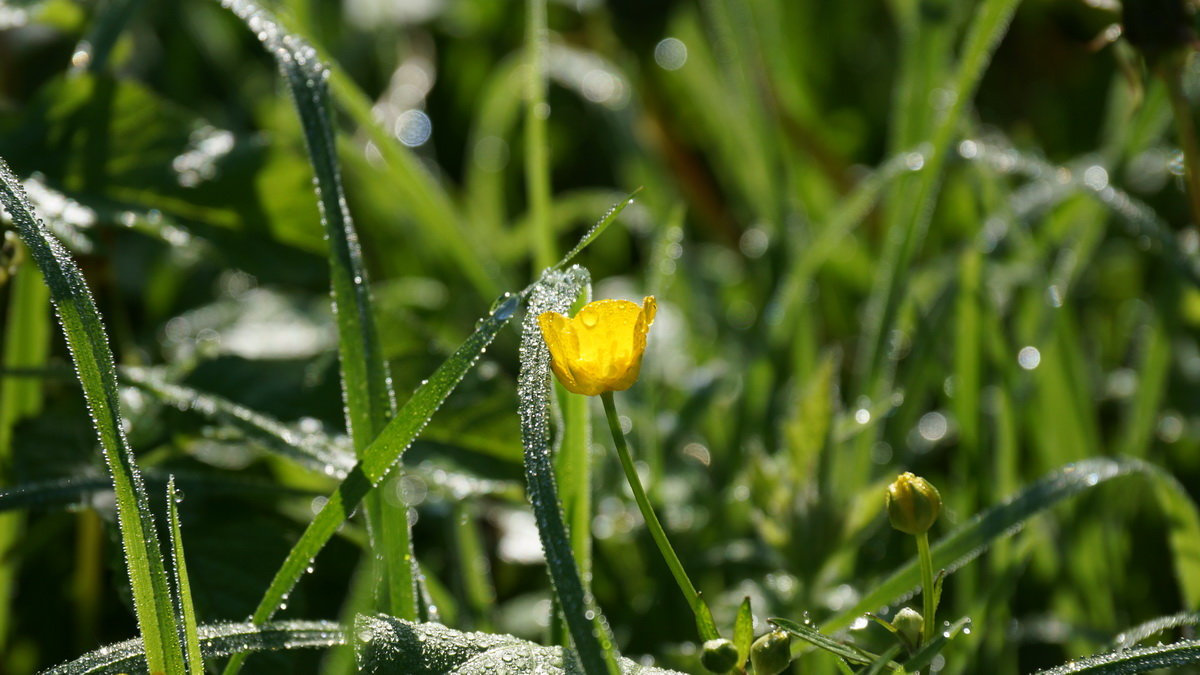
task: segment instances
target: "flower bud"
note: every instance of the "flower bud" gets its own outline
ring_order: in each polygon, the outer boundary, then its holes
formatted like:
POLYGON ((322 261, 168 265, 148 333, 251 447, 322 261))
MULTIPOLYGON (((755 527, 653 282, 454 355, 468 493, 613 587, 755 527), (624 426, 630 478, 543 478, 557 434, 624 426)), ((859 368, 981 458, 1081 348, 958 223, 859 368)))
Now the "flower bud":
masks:
POLYGON ((715 673, 727 673, 738 665, 738 651, 736 645, 731 641, 723 638, 706 641, 703 646, 703 652, 701 658, 702 665, 708 670, 715 673))
POLYGON ((887 489, 887 509, 890 521, 893 527, 903 532, 915 535, 927 532, 937 519, 941 508, 941 499, 938 490, 926 480, 911 473, 906 472, 898 477, 887 489))
POLYGON ((923 618, 920 613, 909 607, 905 607, 894 616, 891 622, 896 631, 907 643, 912 648, 922 644, 921 636, 923 625, 923 618))
POLYGON ((776 630, 759 637, 751 646, 751 661, 756 675, 777 675, 788 667, 792 659, 790 649, 790 636, 786 631, 776 630))

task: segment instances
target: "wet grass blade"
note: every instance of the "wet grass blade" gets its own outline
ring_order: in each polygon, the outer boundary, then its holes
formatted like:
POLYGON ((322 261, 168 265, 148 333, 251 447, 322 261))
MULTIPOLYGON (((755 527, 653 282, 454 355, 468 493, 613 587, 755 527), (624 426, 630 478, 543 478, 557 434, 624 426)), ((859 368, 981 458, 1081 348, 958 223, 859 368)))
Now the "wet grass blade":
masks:
MULTIPOLYGON (((809 626, 783 618, 770 618, 768 622, 800 639, 837 656, 849 662, 864 665, 870 664, 878 660, 879 656, 850 644, 832 638, 809 626)), ((893 663, 888 665, 895 668, 900 665, 893 663)))
POLYGON ((1040 671, 1038 675, 1067 675, 1077 673, 1094 673, 1098 675, 1118 675, 1170 668, 1176 668, 1200 663, 1200 640, 1186 640, 1170 644, 1123 651, 1091 657, 1071 662, 1052 669, 1040 671))
MULTIPOLYGON (((1193 504, 1172 477, 1153 465, 1134 459, 1090 459, 1066 466, 1043 477, 1004 503, 982 512, 938 542, 932 549, 934 567, 951 573, 977 557, 994 541, 1017 532, 1027 520, 1066 499, 1080 494, 1116 478, 1137 475, 1151 480, 1172 529, 1171 539, 1178 575, 1187 597, 1193 598, 1198 561, 1195 548, 1200 542, 1200 524, 1193 504)), ((856 604, 831 618, 822 625, 822 631, 831 632, 843 628, 857 617, 911 595, 920 585, 918 565, 914 558, 864 595, 856 604)))
MULTIPOLYGON (((328 621, 281 621, 259 626, 249 622, 208 624, 198 627, 198 640, 204 657, 217 658, 241 653, 326 648, 346 644, 348 637, 340 624, 328 621)), ((102 647, 72 661, 46 671, 44 675, 68 675, 111 674, 133 672, 147 669, 141 638, 102 647)))
POLYGON ((20 183, 5 163, 0 159, 0 199, 46 281, 63 329, 112 480, 116 499, 117 514, 139 628, 146 644, 149 670, 182 674, 183 666, 176 622, 157 533, 143 483, 132 453, 123 433, 114 360, 103 324, 82 274, 70 256, 35 215, 20 183))
POLYGON ((1114 650, 1121 650, 1130 648, 1138 643, 1166 630, 1179 627, 1200 625, 1200 613, 1194 612, 1185 612, 1177 614, 1158 618, 1140 624, 1117 635, 1113 643, 1114 650))
POLYGON ((205 417, 232 426, 270 451, 314 471, 340 479, 346 476, 354 464, 354 458, 332 439, 319 431, 301 430, 224 398, 165 381, 148 370, 136 368, 125 368, 120 372, 124 381, 160 400, 181 410, 194 412, 205 417))
MULTIPOLYGON (((262 624, 272 617, 323 547, 352 514, 369 491, 384 479, 445 400, 501 329, 513 316, 521 302, 520 296, 513 296, 500 303, 463 344, 449 357, 400 409, 395 417, 379 436, 362 454, 362 459, 335 490, 293 547, 272 581, 252 616, 252 621, 262 624)), ((241 659, 234 658, 226 668, 226 674, 240 670, 241 659)))
POLYGON ((566 312, 588 280, 587 272, 577 266, 562 273, 550 271, 535 285, 522 328, 521 361, 518 388, 527 485, 553 588, 582 666, 589 675, 618 673, 614 644, 602 615, 584 584, 578 562, 575 558, 558 495, 553 466, 549 415, 551 386, 548 352, 537 322, 537 315, 547 311, 566 312))
MULTIPOLYGON (((276 61, 287 84, 299 116, 316 182, 316 191, 329 246, 332 293, 337 324, 343 395, 350 436, 359 458, 396 411, 388 364, 381 350, 373 313, 368 279, 355 227, 344 196, 337 156, 336 134, 329 112, 329 70, 311 45, 282 28, 273 17, 249 0, 222 0, 222 4, 244 20, 276 61)), ((370 496, 367 511, 373 549, 383 554, 389 611, 405 618, 417 619, 418 593, 407 510, 370 496)))
POLYGON ((166 494, 175 583, 176 599, 179 612, 179 620, 183 630, 185 653, 188 675, 203 675, 204 669, 190 584, 185 558, 178 512, 178 502, 182 500, 182 494, 176 489, 174 477, 168 479, 166 494))

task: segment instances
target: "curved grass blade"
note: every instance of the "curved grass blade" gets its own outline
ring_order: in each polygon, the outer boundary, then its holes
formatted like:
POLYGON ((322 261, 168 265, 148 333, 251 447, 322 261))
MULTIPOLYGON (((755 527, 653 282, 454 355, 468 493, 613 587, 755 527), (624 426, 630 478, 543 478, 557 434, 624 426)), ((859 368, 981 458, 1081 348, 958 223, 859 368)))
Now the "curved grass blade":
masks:
MULTIPOLYGON (((333 300, 338 329, 342 386, 349 433, 359 458, 395 413, 395 401, 387 362, 381 350, 372 310, 368 278, 353 221, 345 199, 337 157, 336 135, 329 113, 329 70, 311 45, 282 28, 271 15, 249 0, 221 0, 223 5, 245 21, 277 63, 285 79, 298 112, 315 178, 321 217, 328 238, 333 300)), ((382 551, 390 610, 404 618, 417 619, 418 591, 407 510, 389 505, 381 499, 369 496, 367 512, 373 550, 382 551)))
POLYGON ((888 334, 899 308, 905 286, 903 282, 915 254, 929 227, 950 145, 955 137, 964 112, 972 99, 992 54, 1005 33, 1020 0, 987 0, 979 4, 963 43, 962 55, 951 86, 952 101, 932 132, 929 152, 924 153, 922 174, 911 200, 904 200, 904 211, 896 221, 896 227, 889 233, 888 240, 867 307, 866 322, 859 360, 864 369, 860 385, 866 393, 875 386, 883 364, 888 334))
POLYGON ((1067 675, 1075 673, 1095 673, 1099 675, 1118 675, 1130 673, 1137 673, 1166 668, 1176 668, 1193 664, 1200 664, 1200 640, 1186 640, 1170 644, 1116 652, 1074 661, 1052 669, 1039 671, 1038 675, 1067 675))
POLYGON ((339 447, 335 441, 320 431, 301 430, 219 396, 206 393, 166 381, 149 370, 137 368, 124 368, 121 373, 124 381, 166 403, 182 410, 195 412, 205 417, 223 422, 236 428, 247 436, 259 442, 267 449, 310 469, 338 479, 345 478, 354 464, 354 458, 339 447))
MULTIPOLYGON (((198 627, 198 642, 204 656, 213 658, 224 657, 240 653, 320 648, 327 648, 348 643, 346 633, 340 624, 329 621, 297 621, 274 622, 260 626, 248 622, 208 624, 198 627)), ((107 646, 89 653, 75 660, 45 671, 44 675, 70 675, 113 674, 139 671, 146 668, 142 639, 134 639, 107 646)))
POLYGON ((604 232, 616 219, 625 208, 631 204, 642 188, 638 189, 631 193, 623 200, 612 206, 596 224, 586 232, 574 248, 569 251, 564 257, 552 267, 556 270, 560 270, 604 232))
MULTIPOLYGON (((867 666, 878 660, 879 656, 850 644, 837 640, 822 633, 813 627, 783 618, 769 618, 768 622, 802 640, 827 651, 849 662, 867 666)), ((889 668, 898 668, 900 664, 888 663, 889 668)))
MULTIPOLYGON (((474 332, 413 395, 374 442, 364 451, 358 464, 335 490, 293 547, 269 586, 252 617, 253 622, 263 624, 271 618, 322 548, 352 514, 369 491, 384 479, 434 414, 501 329, 512 317, 521 303, 521 295, 506 297, 474 332)), ((238 672, 242 660, 235 657, 226 668, 226 673, 238 672)))
POLYGON ((743 666, 749 658, 751 646, 754 638, 753 623, 753 616, 750 597, 746 596, 743 600, 736 615, 733 633, 733 641, 737 649, 738 655, 737 668, 743 666))
POLYGON ((114 361, 100 317, 82 274, 69 255, 34 214, 22 187, 5 162, 0 159, 0 199, 49 287, 99 439, 115 491, 118 521, 130 579, 139 629, 148 646, 147 660, 151 671, 183 672, 183 665, 177 629, 156 529, 141 476, 123 432, 114 361))
POLYGON ((1178 614, 1156 618, 1138 625, 1117 635, 1113 644, 1113 649, 1118 651, 1130 648, 1142 641, 1166 630, 1183 626, 1191 626, 1200 625, 1200 613, 1194 612, 1184 612, 1178 614))
MULTIPOLYGON (((976 558, 994 541, 1018 532, 1027 520, 1067 498, 1075 496, 1116 478, 1134 475, 1146 477, 1153 482, 1160 503, 1172 528, 1171 539, 1179 579, 1189 602, 1194 603, 1191 587, 1196 585, 1198 559, 1194 548, 1200 540, 1200 521, 1193 503, 1175 480, 1159 468, 1139 460, 1099 458, 1070 464, 1043 477, 1004 503, 982 512, 937 542, 932 549, 934 568, 953 572, 976 558)), ((865 613, 912 595, 920 584, 918 564, 915 558, 897 570, 852 606, 826 621, 821 628, 825 632, 840 630, 865 613)))
POLYGON ((588 280, 586 270, 576 265, 562 274, 550 269, 534 287, 522 328, 520 372, 518 378, 518 393, 528 490, 554 590, 583 668, 589 675, 618 672, 613 641, 602 615, 584 584, 571 545, 556 487, 552 456, 549 412, 551 388, 548 351, 537 322, 537 316, 546 311, 566 312, 588 280))
MULTIPOLYGON (((78 476, 16 485, 0 490, 0 512, 21 509, 62 507, 66 508, 88 503, 112 492, 112 482, 102 477, 92 476, 78 476)), ((209 495, 226 495, 274 500, 279 496, 311 498, 320 494, 314 491, 283 487, 277 483, 222 475, 218 478, 199 474, 182 477, 178 482, 188 492, 209 495)), ((156 488, 165 484, 167 480, 160 474, 146 472, 143 476, 145 482, 156 488)))
POLYGON ((183 630, 186 663, 188 675, 203 675, 204 668, 197 627, 196 619, 184 552, 178 512, 178 502, 182 500, 182 495, 176 490, 174 476, 170 476, 166 491, 174 573, 176 597, 179 613, 179 621, 183 630))

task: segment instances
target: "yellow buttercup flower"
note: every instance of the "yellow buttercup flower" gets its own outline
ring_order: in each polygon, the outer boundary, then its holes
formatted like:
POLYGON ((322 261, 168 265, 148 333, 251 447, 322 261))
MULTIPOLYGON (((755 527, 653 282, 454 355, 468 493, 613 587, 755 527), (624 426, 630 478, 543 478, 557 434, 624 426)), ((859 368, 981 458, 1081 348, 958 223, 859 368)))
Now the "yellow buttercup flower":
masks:
POLYGON ((589 303, 570 319, 556 312, 545 312, 537 318, 551 357, 551 367, 566 389, 574 393, 593 396, 608 392, 628 389, 637 380, 646 343, 646 335, 656 315, 656 304, 653 296, 646 296, 641 307, 627 300, 602 300, 589 303))

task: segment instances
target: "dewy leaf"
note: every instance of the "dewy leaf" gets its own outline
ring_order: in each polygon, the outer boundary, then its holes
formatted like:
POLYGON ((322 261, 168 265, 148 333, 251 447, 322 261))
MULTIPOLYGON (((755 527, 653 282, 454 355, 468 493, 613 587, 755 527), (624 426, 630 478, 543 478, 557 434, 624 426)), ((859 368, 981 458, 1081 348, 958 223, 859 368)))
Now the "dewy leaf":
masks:
MULTIPOLYGON (((413 623, 382 615, 373 617, 360 615, 356 621, 355 646, 360 673, 404 673, 408 675, 468 675, 496 673, 537 673, 546 675, 573 672, 570 659, 564 658, 563 647, 547 647, 524 641, 512 636, 476 632, 462 633, 436 623, 413 623)), ((619 665, 621 673, 632 675, 669 675, 675 672, 641 665, 622 657, 619 665)))
MULTIPOLYGON (((1003 503, 982 512, 932 546, 934 568, 953 572, 976 558, 995 540, 1015 533, 1031 518, 1067 498, 1075 496, 1115 478, 1139 475, 1150 479, 1170 527, 1170 538, 1178 576, 1188 604, 1196 604, 1193 597, 1198 560, 1194 548, 1200 539, 1200 518, 1193 503, 1176 480, 1160 468, 1139 460, 1096 458, 1067 465, 1044 476, 1003 503)), ((845 627, 856 617, 912 595, 920 584, 918 565, 914 558, 862 597, 858 602, 822 624, 822 630, 829 632, 845 627)))
MULTIPOLYGON (((281 621, 259 626, 248 622, 211 624, 198 627, 200 649, 204 656, 211 658, 226 657, 238 653, 316 648, 326 648, 347 643, 346 635, 340 624, 327 621, 281 621)), ((106 646, 47 671, 42 675, 66 675, 111 674, 144 671, 146 667, 142 639, 135 639, 106 646)))
MULTIPOLYGON (((255 623, 264 623, 271 618, 325 544, 350 516, 368 492, 382 481, 434 414, 501 329, 512 317, 521 303, 521 295, 504 298, 467 339, 433 374, 400 409, 396 416, 373 443, 362 454, 362 459, 329 497, 325 505, 309 525, 287 556, 256 609, 252 619, 255 623)), ((225 672, 236 670, 239 664, 232 660, 225 672)))
MULTIPOLYGON (((359 458, 396 412, 388 365, 380 346, 372 308, 369 284, 360 246, 343 190, 337 156, 336 135, 329 113, 329 70, 311 45, 282 28, 271 15, 249 0, 222 0, 222 4, 244 20, 276 61, 288 85, 299 116, 314 173, 321 216, 328 239, 333 301, 338 328, 342 383, 348 430, 359 458)), ((367 513, 372 549, 382 553, 390 610, 411 618, 417 618, 418 593, 411 540, 411 526, 406 509, 392 506, 372 496, 368 501, 367 513)))
POLYGON ((169 382, 150 370, 139 368, 124 368, 121 375, 125 381, 174 407, 227 423, 263 445, 267 449, 315 471, 340 479, 345 478, 354 464, 354 458, 320 430, 305 430, 279 421, 221 397, 169 382))
POLYGON ((176 597, 179 613, 179 619, 183 632, 187 671, 189 675, 203 675, 204 671, 201 648, 200 648, 195 614, 183 545, 177 505, 183 498, 182 493, 176 490, 174 476, 170 476, 166 492, 170 538, 172 545, 172 552, 176 597))
MULTIPOLYGON (((792 635, 840 657, 850 662, 858 664, 869 664, 879 659, 877 655, 849 644, 830 637, 822 633, 813 627, 782 618, 770 618, 769 622, 792 635)), ((888 664, 893 667, 898 664, 888 664)))
POLYGON ((1200 664, 1200 640, 1187 640, 1169 644, 1128 650, 1095 656, 1071 662, 1052 669, 1039 671, 1038 675, 1067 675, 1077 673, 1094 673, 1102 675, 1114 675, 1143 672, 1168 668, 1176 668, 1193 664, 1200 664))
POLYGON ((99 314, 81 273, 70 256, 34 214, 22 187, 5 162, 0 159, 0 199, 45 279, 61 323, 114 486, 118 519, 139 627, 148 647, 147 660, 151 671, 183 672, 183 664, 175 615, 173 609, 156 529, 140 474, 123 432, 114 361, 99 314))
POLYGON ((550 414, 550 357, 537 320, 538 315, 548 311, 565 313, 588 280, 587 272, 578 265, 563 272, 548 270, 533 288, 522 329, 518 393, 528 490, 553 586, 582 665, 589 675, 616 672, 613 641, 600 612, 584 585, 571 545, 556 487, 551 451, 550 414))

